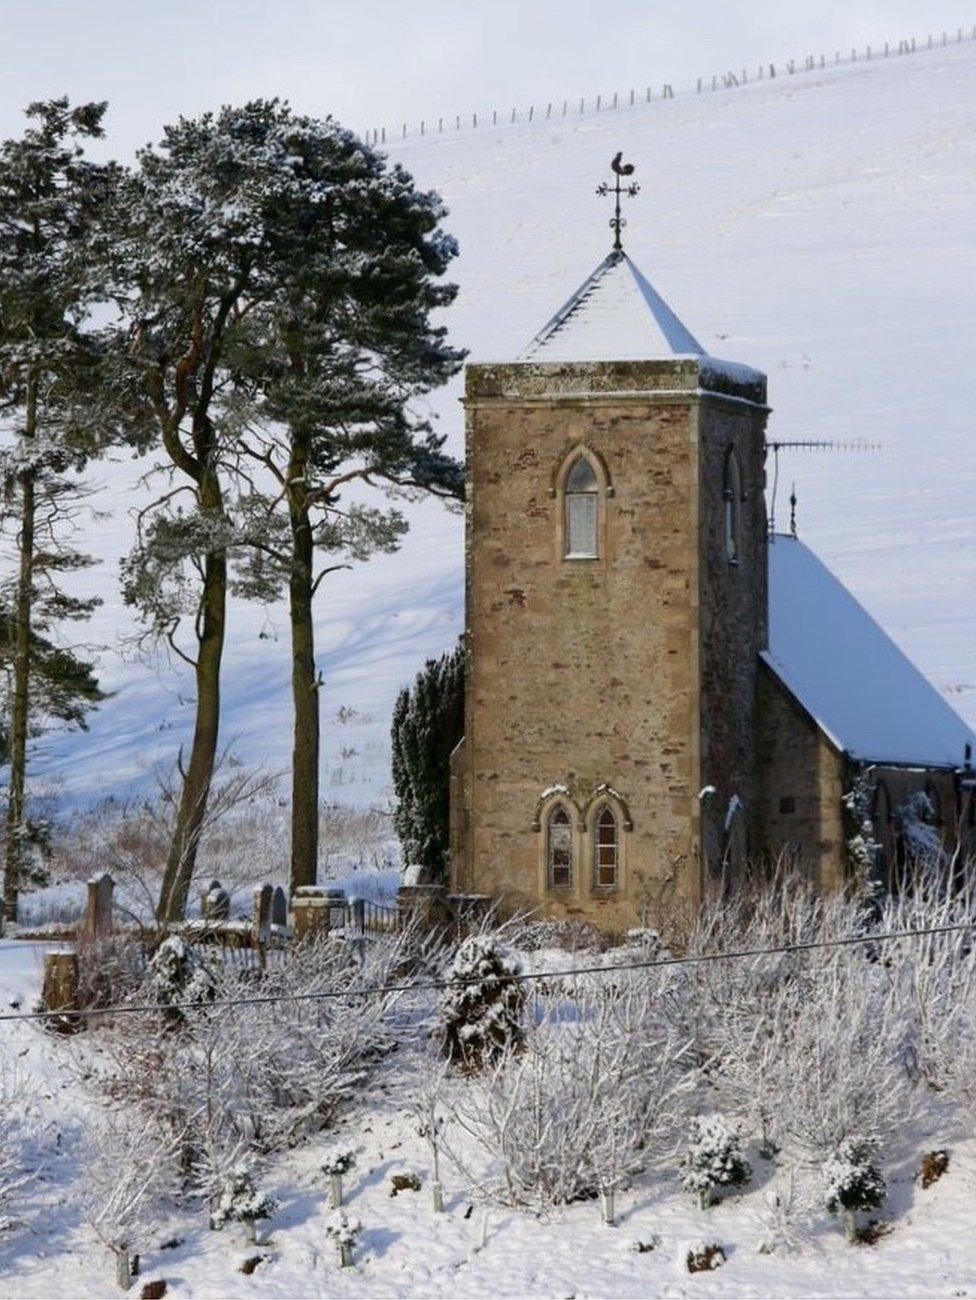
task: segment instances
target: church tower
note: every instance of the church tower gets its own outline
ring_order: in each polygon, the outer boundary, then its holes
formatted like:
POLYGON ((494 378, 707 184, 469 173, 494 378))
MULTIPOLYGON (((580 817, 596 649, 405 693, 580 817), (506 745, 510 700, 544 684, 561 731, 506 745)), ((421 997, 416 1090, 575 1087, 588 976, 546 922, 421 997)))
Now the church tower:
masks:
POLYGON ((579 917, 614 931, 645 923, 659 926, 729 882, 748 841, 757 787, 754 741, 759 653, 766 645, 767 559, 764 484, 765 375, 709 356, 619 245, 619 155, 616 246, 513 363, 469 365, 465 393, 467 453, 466 594, 467 667, 465 736, 451 760, 451 873, 454 892, 486 894, 557 917, 579 917))

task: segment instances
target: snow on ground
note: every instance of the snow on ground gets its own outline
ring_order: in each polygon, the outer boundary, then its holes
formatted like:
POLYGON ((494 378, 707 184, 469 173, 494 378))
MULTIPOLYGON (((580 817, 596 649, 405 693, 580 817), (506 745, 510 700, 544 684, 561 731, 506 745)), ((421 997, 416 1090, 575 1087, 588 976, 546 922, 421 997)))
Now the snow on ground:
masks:
MULTIPOLYGON (((627 203, 626 247, 632 259, 710 353, 760 367, 769 373, 773 434, 879 440, 880 453, 782 455, 777 516, 784 524, 791 481, 798 483, 800 533, 970 723, 976 722, 976 550, 972 547, 976 470, 971 444, 971 340, 976 330, 976 244, 976 43, 880 60, 588 117, 406 140, 390 147, 422 184, 442 190, 463 250, 455 270, 462 292, 448 319, 453 337, 478 359, 515 357, 609 249, 608 204, 592 194, 618 148, 635 164, 643 193, 627 203)), ((324 774, 328 797, 366 804, 388 783, 387 732, 393 697, 427 657, 451 647, 462 621, 462 521, 434 503, 410 509, 414 527, 401 552, 331 579, 318 602, 319 661, 326 682, 324 774), (340 704, 357 710, 350 724, 334 720, 340 704)), ((190 681, 175 665, 119 656, 118 641, 134 627, 117 594, 117 562, 128 546, 134 467, 126 461, 97 471, 105 487, 96 503, 113 514, 85 531, 104 563, 85 577, 106 599, 90 637, 103 645, 104 684, 119 693, 98 712, 89 735, 48 740, 36 766, 53 788, 78 797, 146 783, 159 763, 171 765, 192 718, 190 681)), ((285 767, 289 750, 287 621, 282 611, 235 607, 225 672, 225 734, 245 756, 285 767)), ((452 447, 460 453, 462 423, 457 382, 434 403, 452 447)))
MULTIPOLYGON (((481 1245, 485 1206, 449 1164, 442 1167, 446 1213, 434 1215, 429 1204, 429 1152, 395 1096, 380 1096, 346 1118, 338 1131, 272 1162, 259 1184, 280 1201, 266 1246, 248 1247, 235 1227, 211 1233, 201 1211, 172 1214, 158 1223, 151 1246, 142 1245, 142 1273, 136 1284, 164 1276, 171 1297, 465 1296, 578 1297, 709 1296, 744 1297, 962 1296, 976 1294, 976 1256, 972 1234, 972 1204, 976 1173, 976 1142, 954 1145, 948 1174, 924 1192, 915 1178, 920 1152, 937 1143, 938 1133, 915 1135, 917 1142, 887 1169, 890 1198, 884 1213, 894 1228, 874 1246, 848 1246, 837 1225, 820 1212, 799 1253, 761 1253, 768 1231, 761 1216, 764 1199, 778 1183, 776 1168, 747 1150, 758 1177, 748 1191, 704 1212, 679 1187, 676 1159, 616 1197, 617 1225, 603 1226, 596 1202, 579 1203, 546 1215, 488 1206, 486 1243, 481 1245), (324 1229, 330 1210, 320 1157, 340 1138, 359 1147, 356 1169, 344 1181, 348 1214, 365 1225, 352 1268, 342 1271, 324 1229), (712 1274, 690 1276, 682 1264, 689 1242, 718 1241, 728 1262, 712 1274), (424 1186, 391 1197, 391 1177, 416 1173, 424 1186), (264 1258, 251 1276, 239 1273, 241 1263, 256 1252, 264 1258), (637 1240, 653 1248, 639 1253, 632 1248, 637 1240)), ((85 1050, 83 1039, 52 1041, 34 1026, 2 1024, 0 1044, 24 1072, 47 1151, 20 1224, 0 1237, 0 1297, 101 1297, 115 1294, 111 1262, 82 1221, 75 1200, 85 1171, 79 1160, 78 1124, 91 1104, 69 1063, 85 1050)), ((29 1007, 38 993, 42 946, 0 941, 0 1005, 29 1007)))

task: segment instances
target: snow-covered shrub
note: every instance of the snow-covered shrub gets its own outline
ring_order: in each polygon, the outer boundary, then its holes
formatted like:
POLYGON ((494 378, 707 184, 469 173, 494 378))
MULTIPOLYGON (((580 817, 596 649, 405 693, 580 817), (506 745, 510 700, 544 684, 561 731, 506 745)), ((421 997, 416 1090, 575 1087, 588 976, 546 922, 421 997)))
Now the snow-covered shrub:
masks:
POLYGON ((336 1144, 327 1151, 322 1159, 321 1168, 323 1172, 330 1176, 343 1176, 354 1168, 356 1161, 357 1150, 352 1144, 336 1144))
POLYGON ((364 1092, 393 1043, 394 1015, 401 995, 395 993, 320 999, 307 996, 404 982, 403 970, 415 940, 409 932, 375 936, 357 957, 347 945, 329 939, 305 943, 270 959, 260 985, 261 996, 280 997, 272 1003, 249 1004, 255 990, 251 972, 230 964, 213 968, 215 998, 185 1008, 180 1033, 168 1032, 166 1017, 123 1017, 98 1029, 101 1050, 95 1063, 104 1089, 119 1101, 134 1104, 165 1133, 180 1133, 184 1167, 190 1175, 208 1150, 233 1150, 240 1144, 260 1152, 276 1151, 327 1128, 341 1107, 364 1092))
POLYGON ((341 1266, 346 1267, 353 1263, 353 1252, 356 1242, 362 1231, 362 1224, 357 1220, 348 1218, 344 1211, 336 1210, 329 1217, 326 1224, 326 1235, 334 1241, 339 1250, 341 1266))
POLYGON ((320 1168, 330 1178, 333 1208, 338 1209, 342 1203, 342 1178, 354 1168, 356 1161, 356 1148, 349 1144, 336 1144, 325 1153, 320 1168))
POLYGON ((659 1154, 680 1118, 692 1078, 685 1067, 685 1045, 661 1015, 657 987, 645 980, 633 980, 623 989, 588 991, 573 1003, 558 1003, 550 1016, 528 1028, 520 1050, 510 1046, 478 1075, 468 1078, 443 1095, 448 1124, 443 1146, 468 1181, 504 1204, 543 1206, 562 1204, 613 1192, 659 1154), (451 1135, 459 1128, 469 1139, 462 1150, 451 1135))
POLYGON ((523 922, 512 927, 512 941, 520 949, 527 952, 548 949, 558 949, 570 952, 590 951, 603 952, 609 945, 610 941, 607 935, 589 922, 576 919, 560 920, 547 918, 523 922))
POLYGON ((822 1172, 825 1206, 832 1215, 842 1214, 848 1239, 855 1240, 858 1213, 877 1209, 883 1204, 887 1194, 884 1178, 873 1162, 878 1150, 878 1143, 871 1138, 853 1137, 841 1142, 836 1152, 824 1162, 822 1172))
POLYGON ((860 889, 873 893, 877 888, 879 883, 877 878, 881 852, 881 845, 876 836, 872 811, 875 791, 874 769, 869 767, 859 770, 850 789, 843 797, 843 806, 847 815, 848 833, 846 844, 855 881, 860 889))
POLYGON ((686 1270, 690 1273, 709 1272, 719 1268, 726 1260, 726 1254, 723 1246, 719 1243, 701 1240, 687 1243, 682 1247, 681 1254, 686 1270))
POLYGON ((682 1163, 682 1182, 685 1190, 696 1194, 702 1209, 712 1203, 718 1190, 743 1186, 750 1180, 753 1171, 741 1152, 741 1137, 736 1127, 729 1124, 722 1114, 714 1114, 694 1117, 691 1121, 687 1147, 682 1163))
POLYGON ((255 1224, 272 1216, 277 1208, 275 1200, 256 1187, 253 1174, 247 1164, 241 1163, 229 1173, 221 1189, 212 1213, 213 1228, 220 1228, 229 1222, 240 1222, 244 1227, 246 1238, 251 1243, 255 1240, 255 1224))
POLYGON ((166 1009, 166 1019, 173 1024, 184 1023, 185 1015, 179 1004, 188 1003, 202 1003, 212 1000, 216 993, 217 975, 212 966, 202 959, 197 949, 190 945, 178 934, 169 936, 162 942, 148 965, 144 990, 148 998, 166 1009))
POLYGON ((809 1216, 811 1206, 808 1191, 798 1182, 793 1168, 789 1167, 784 1180, 764 1192, 757 1215, 762 1231, 762 1239, 758 1247, 759 1253, 768 1254, 791 1252, 797 1249, 802 1238, 801 1225, 809 1216))
POLYGON ((521 974, 521 962, 489 933, 472 935, 461 944, 456 952, 439 1006, 439 1011, 444 1049, 449 1059, 469 1070, 478 1070, 520 1045, 524 1038, 523 1019, 525 1000, 525 988, 515 977, 521 974))
POLYGON ((33 1175, 24 1164, 24 1141, 28 1128, 29 1092, 26 1080, 15 1072, 8 1062, 0 1060, 0 1234, 12 1225, 10 1211, 18 1196, 32 1179, 33 1175))
POLYGON ((162 1141, 157 1130, 142 1122, 137 1112, 127 1116, 102 1114, 92 1121, 87 1133, 87 1150, 82 1184, 82 1208, 86 1220, 97 1237, 115 1258, 117 1283, 125 1290, 131 1285, 133 1253, 154 1228, 160 1199, 175 1190, 177 1183, 176 1155, 179 1144, 174 1138, 162 1141))

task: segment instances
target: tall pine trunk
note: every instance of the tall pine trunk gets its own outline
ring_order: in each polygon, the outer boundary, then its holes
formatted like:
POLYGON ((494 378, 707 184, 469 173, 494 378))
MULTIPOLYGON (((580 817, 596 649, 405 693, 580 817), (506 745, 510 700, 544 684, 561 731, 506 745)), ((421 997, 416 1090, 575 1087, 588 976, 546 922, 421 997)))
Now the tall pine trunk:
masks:
MULTIPOLYGON (((27 745, 29 716, 36 501, 35 473, 26 469, 21 476, 21 527, 19 537, 19 569, 14 612, 14 651, 10 735, 10 774, 6 821, 3 915, 7 921, 16 922, 24 847, 27 745)), ((28 379, 27 401, 24 437, 32 439, 36 432, 38 382, 35 374, 28 379)))
POLYGON ((293 734, 291 859, 290 888, 316 884, 318 861, 319 799, 319 758, 320 736, 319 696, 315 666, 313 612, 313 542, 311 521, 305 505, 294 503, 291 510, 292 544, 289 592, 292 651, 293 734))
MULTIPOLYGON (((196 720, 189 761, 185 769, 178 812, 160 894, 158 918, 167 922, 184 918, 200 840, 204 825, 217 752, 220 710, 220 669, 226 629, 227 559, 223 549, 207 553, 205 560, 196 667, 196 720)), ((218 511, 223 510, 219 485, 206 480, 201 491, 202 505, 218 511)))

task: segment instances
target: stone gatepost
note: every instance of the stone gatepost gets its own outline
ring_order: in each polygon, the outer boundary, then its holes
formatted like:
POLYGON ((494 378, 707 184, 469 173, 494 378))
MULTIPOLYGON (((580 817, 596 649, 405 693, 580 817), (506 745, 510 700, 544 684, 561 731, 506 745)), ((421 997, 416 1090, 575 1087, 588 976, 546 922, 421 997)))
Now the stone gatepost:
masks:
POLYGON ((293 937, 297 940, 310 936, 322 935, 345 925, 347 902, 344 891, 337 889, 325 889, 319 886, 303 886, 297 888, 292 895, 293 937))
POLYGON ((442 930, 452 923, 452 916, 448 906, 446 886, 430 884, 419 885, 402 885, 397 893, 398 920, 403 927, 415 922, 424 931, 442 930))
POLYGON ((87 881, 87 893, 86 910, 83 925, 83 932, 86 939, 93 940, 103 939, 112 933, 113 925, 113 902, 114 880, 107 872, 91 878, 87 881))

